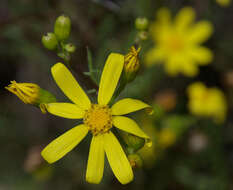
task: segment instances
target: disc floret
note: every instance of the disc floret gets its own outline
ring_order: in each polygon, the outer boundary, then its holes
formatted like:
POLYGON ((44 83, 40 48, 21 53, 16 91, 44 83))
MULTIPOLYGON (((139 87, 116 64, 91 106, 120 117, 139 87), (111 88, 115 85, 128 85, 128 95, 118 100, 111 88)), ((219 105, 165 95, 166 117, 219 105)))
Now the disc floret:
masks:
POLYGON ((84 123, 92 133, 94 135, 102 134, 108 132, 112 127, 112 118, 111 109, 106 105, 92 104, 90 109, 86 111, 85 115, 84 116, 84 123))

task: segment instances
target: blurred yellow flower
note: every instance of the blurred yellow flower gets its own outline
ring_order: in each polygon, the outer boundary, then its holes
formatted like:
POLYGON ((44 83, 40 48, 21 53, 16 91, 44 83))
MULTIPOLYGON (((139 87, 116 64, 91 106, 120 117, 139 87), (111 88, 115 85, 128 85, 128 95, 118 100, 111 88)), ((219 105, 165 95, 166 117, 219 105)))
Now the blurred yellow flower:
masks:
POLYGON ((150 107, 150 106, 138 100, 127 98, 120 100, 111 107, 108 106, 116 87, 122 72, 124 64, 124 56, 119 54, 113 53, 109 55, 103 70, 100 82, 98 96, 98 103, 92 104, 88 97, 79 85, 68 69, 62 63, 58 63, 51 68, 53 77, 57 84, 64 93, 73 103, 52 103, 46 104, 47 111, 58 116, 71 119, 83 119, 84 124, 78 125, 65 133, 50 143, 41 153, 44 159, 51 163, 52 163, 60 159, 74 148, 87 134, 89 130, 93 135, 90 147, 89 155, 86 174, 86 180, 90 183, 99 184, 103 176, 104 164, 104 158, 106 153, 110 166, 117 179, 123 184, 126 184, 133 180, 133 172, 129 162, 119 142, 110 129, 114 126, 122 130, 145 139, 148 140, 149 138, 140 128, 135 121, 123 115, 142 109, 150 107))
POLYGON ((216 88, 207 88, 204 84, 200 82, 197 82, 190 85, 187 90, 189 98, 189 102, 188 105, 190 112, 194 114, 194 115, 210 117, 214 118, 216 122, 222 122, 224 121, 226 116, 227 106, 226 100, 224 95, 223 92, 216 88))
POLYGON ((231 1, 232 0, 216 0, 217 3, 221 6, 226 7, 230 5, 231 1))
POLYGON ((190 7, 185 7, 178 13, 173 21, 171 18, 171 13, 167 8, 163 8, 158 11, 157 16, 157 20, 151 25, 150 30, 151 35, 155 43, 155 47, 148 51, 145 57, 145 61, 147 65, 163 63, 166 71, 169 75, 174 76, 181 73, 189 77, 195 76, 199 72, 198 65, 204 65, 208 64, 212 61, 213 57, 212 52, 207 48, 200 45, 207 40, 211 35, 213 31, 213 28, 211 23, 207 21, 200 21, 194 24, 195 14, 194 10, 190 7))

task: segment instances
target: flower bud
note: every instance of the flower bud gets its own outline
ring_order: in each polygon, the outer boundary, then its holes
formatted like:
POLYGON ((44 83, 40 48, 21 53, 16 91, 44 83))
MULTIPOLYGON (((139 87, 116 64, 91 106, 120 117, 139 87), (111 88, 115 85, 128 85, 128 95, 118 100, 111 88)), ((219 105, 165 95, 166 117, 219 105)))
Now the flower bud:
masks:
POLYGON ((148 39, 148 32, 144 31, 140 31, 138 34, 138 38, 143 41, 148 39))
POLYGON ((128 159, 132 168, 136 168, 134 169, 141 168, 143 166, 143 162, 141 156, 138 154, 129 154, 128 157, 128 159))
POLYGON ((128 148, 128 152, 135 152, 142 148, 143 147, 145 143, 145 139, 139 137, 128 133, 121 133, 122 137, 124 141, 128 147, 127 150, 128 148))
POLYGON ((56 37, 54 33, 47 33, 46 37, 45 34, 42 38, 42 43, 44 46, 46 48, 50 50, 53 50, 57 48, 58 42, 56 37))
POLYGON ((139 61, 139 53, 141 49, 140 46, 137 50, 133 45, 128 53, 128 54, 125 55, 124 62, 124 72, 127 82, 130 82, 134 80, 136 76, 137 72, 138 71, 140 66, 139 61))
POLYGON ((75 52, 76 48, 75 45, 74 45, 70 43, 69 43, 65 45, 65 50, 70 53, 71 53, 75 52))
MULTIPOLYGON (((56 99, 54 95, 47 91, 41 88, 36 84, 32 83, 18 83, 15 81, 11 81, 11 84, 4 88, 6 88, 6 89, 14 94, 21 100, 26 104, 30 104, 36 106, 40 108, 42 104, 47 103, 56 102, 56 99)), ((46 112, 42 109, 41 108, 42 113, 44 113, 46 112)))
POLYGON ((65 40, 69 37, 71 28, 71 23, 70 18, 63 15, 61 16, 59 16, 56 20, 54 27, 54 32, 58 40, 61 41, 65 40))
POLYGON ((137 30, 146 30, 148 27, 148 23, 149 25, 148 19, 144 17, 140 17, 136 19, 135 22, 135 26, 137 30))

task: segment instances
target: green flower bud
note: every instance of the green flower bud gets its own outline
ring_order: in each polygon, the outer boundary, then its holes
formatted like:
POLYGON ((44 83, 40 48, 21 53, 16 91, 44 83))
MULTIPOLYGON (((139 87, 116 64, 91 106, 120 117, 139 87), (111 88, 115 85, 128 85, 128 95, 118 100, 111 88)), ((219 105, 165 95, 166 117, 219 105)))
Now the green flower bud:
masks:
POLYGON ((128 154, 128 159, 132 168, 136 168, 134 169, 141 168, 143 166, 143 162, 141 156, 137 154, 130 154, 129 156, 128 154))
POLYGON ((137 151, 143 147, 145 143, 145 139, 128 133, 121 133, 121 135, 123 139, 127 146, 127 149, 129 153, 132 153, 137 151))
POLYGON ((148 19, 144 17, 140 17, 136 19, 135 22, 135 26, 137 30, 146 30, 148 27, 148 23, 149 25, 148 19))
POLYGON ((75 52, 76 48, 75 45, 74 45, 70 43, 69 43, 65 45, 65 50, 70 53, 71 53, 75 52))
POLYGON ((56 20, 54 27, 54 32, 58 40, 61 41, 65 40, 69 37, 71 28, 71 23, 70 18, 63 15, 61 16, 59 16, 56 20))
POLYGON ((58 42, 56 37, 54 33, 47 33, 46 37, 45 34, 42 38, 42 43, 44 46, 46 48, 50 50, 53 50, 57 48, 58 42))
POLYGON ((138 34, 138 38, 143 41, 148 39, 148 32, 144 31, 140 31, 138 34))

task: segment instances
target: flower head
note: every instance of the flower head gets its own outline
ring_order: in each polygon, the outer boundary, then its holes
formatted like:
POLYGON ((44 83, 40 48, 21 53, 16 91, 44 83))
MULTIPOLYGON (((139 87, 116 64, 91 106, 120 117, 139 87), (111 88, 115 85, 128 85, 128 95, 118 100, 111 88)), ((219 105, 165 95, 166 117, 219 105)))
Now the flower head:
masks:
POLYGON ((149 65, 156 63, 164 63, 165 69, 169 75, 174 76, 180 73, 190 77, 195 76, 198 72, 198 65, 205 65, 210 63, 213 56, 211 51, 200 45, 204 42, 209 38, 213 31, 211 23, 206 21, 200 21, 194 24, 195 13, 193 9, 189 7, 185 7, 178 13, 173 22, 171 18, 171 14, 169 10, 165 8, 160 9, 157 14, 157 20, 151 25, 150 32, 154 41, 156 46, 150 50, 146 55, 146 63, 149 65))
POLYGON ((207 88, 204 84, 200 82, 195 82, 197 83, 191 84, 188 88, 187 92, 188 90, 189 101, 188 106, 190 111, 194 114, 200 116, 212 117, 213 118, 218 122, 223 122, 225 118, 227 109, 227 106, 225 98, 223 92, 216 88, 207 88))
POLYGON ((42 155, 50 164, 60 159, 75 147, 87 134, 90 131, 93 136, 91 142, 89 155, 86 174, 86 180, 91 183, 99 183, 102 179, 104 167, 104 154, 106 153, 108 160, 113 172, 118 180, 123 184, 129 183, 133 178, 133 173, 129 162, 120 144, 115 136, 110 130, 114 126, 119 129, 148 140, 149 138, 139 127, 133 120, 122 115, 127 114, 142 109, 150 107, 150 106, 138 100, 127 98, 120 100, 111 107, 108 105, 113 95, 124 66, 124 56, 119 54, 111 53, 106 62, 100 81, 97 103, 91 103, 88 97, 79 85, 70 72, 62 63, 58 63, 52 67, 52 74, 57 84, 64 93, 73 103, 52 103, 46 104, 47 111, 55 115, 71 119, 83 119, 83 124, 77 126, 68 131, 50 143, 42 152, 42 155))

